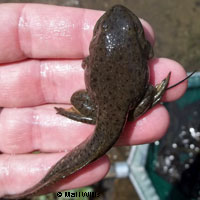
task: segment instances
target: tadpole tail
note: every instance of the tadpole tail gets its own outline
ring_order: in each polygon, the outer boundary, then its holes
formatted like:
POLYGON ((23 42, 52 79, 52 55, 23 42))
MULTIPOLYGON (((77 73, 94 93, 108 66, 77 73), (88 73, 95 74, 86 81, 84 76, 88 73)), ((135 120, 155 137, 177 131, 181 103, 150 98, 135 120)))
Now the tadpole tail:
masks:
POLYGON ((192 73, 182 80, 175 84, 165 89, 167 90, 171 89, 175 87, 183 82, 188 79, 195 73, 196 73, 197 70, 194 70, 192 73))
POLYGON ((124 127, 126 120, 127 110, 124 110, 121 118, 121 115, 114 117, 112 116, 112 112, 105 112, 101 109, 98 113, 98 118, 96 127, 94 133, 90 136, 84 141, 58 161, 37 184, 21 193, 13 195, 7 195, 2 198, 5 199, 21 199, 26 197, 30 197, 37 193, 41 191, 48 186, 64 178, 65 178, 79 170, 88 164, 96 160, 107 152, 113 145, 119 137, 124 127))

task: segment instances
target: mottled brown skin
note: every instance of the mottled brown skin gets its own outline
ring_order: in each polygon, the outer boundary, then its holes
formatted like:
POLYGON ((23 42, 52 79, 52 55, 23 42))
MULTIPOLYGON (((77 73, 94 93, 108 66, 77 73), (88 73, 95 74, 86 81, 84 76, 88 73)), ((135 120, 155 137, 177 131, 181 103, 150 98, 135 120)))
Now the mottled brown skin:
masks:
POLYGON ((96 124, 94 134, 88 138, 60 160, 53 166, 41 181, 31 188, 20 194, 4 197, 10 199, 17 199, 32 195, 40 191, 45 187, 77 171, 106 153, 115 143, 119 137, 126 123, 127 119, 135 119, 144 113, 158 102, 159 102, 167 86, 169 80, 169 76, 160 84, 155 87, 149 85, 149 73, 147 63, 148 59, 152 56, 152 48, 150 44, 145 38, 143 28, 138 18, 128 9, 120 5, 116 5, 106 12, 98 21, 94 29, 93 38, 90 44, 89 50, 90 54, 83 62, 83 67, 85 70, 85 78, 86 90, 79 91, 74 93, 71 99, 73 106, 71 109, 66 110, 62 108, 56 108, 59 114, 70 118, 79 121, 92 124, 96 124))

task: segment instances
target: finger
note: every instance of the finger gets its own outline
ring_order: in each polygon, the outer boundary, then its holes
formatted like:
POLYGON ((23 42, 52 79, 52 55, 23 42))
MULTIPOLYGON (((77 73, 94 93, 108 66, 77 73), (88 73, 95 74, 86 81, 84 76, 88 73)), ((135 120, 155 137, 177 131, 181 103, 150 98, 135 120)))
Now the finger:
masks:
MULTIPOLYGON (((44 60, 40 61, 34 60, 29 60, 20 63, 16 63, 7 65, 3 65, 0 69, 0 86, 1 90, 0 95, 0 107, 23 107, 34 106, 43 104, 48 103, 70 103, 70 98, 73 93, 78 90, 85 88, 84 77, 84 72, 81 66, 81 60, 44 60)), ((171 71, 170 81, 169 86, 185 78, 186 75, 184 70, 181 65, 176 62, 175 61, 163 58, 158 59, 154 59, 150 61, 150 69, 151 81, 154 85, 160 83, 168 74, 171 71)), ((182 94, 183 96, 187 84, 187 80, 185 82, 179 85, 174 88, 167 91, 163 101, 170 101, 178 99, 182 94)))
MULTIPOLYGON (((88 55, 88 51, 89 43, 91 39, 94 26, 96 22, 103 13, 102 11, 98 11, 86 9, 75 8, 36 4, 2 4, 0 7, 1 12, 0 15, 0 24, 1 28, 0 37, 0 63, 12 62, 21 60, 27 58, 82 58, 88 55)), ((148 38, 152 41, 153 37, 152 30, 148 24, 143 21, 145 28, 145 32, 148 38)))
MULTIPOLYGON (((37 154, 15 155, 0 155, 0 168, 4 169, 0 175, 0 184, 1 188, 0 193, 0 197, 10 194, 9 195, 20 193, 31 187, 40 181, 44 176, 53 164, 65 155, 62 153, 53 153, 51 154, 37 154)), ((109 163, 108 158, 105 156, 90 164, 74 174, 45 189, 45 192, 59 191, 69 189, 86 186, 94 183, 98 181, 103 178, 108 171, 109 167, 109 163)))
POLYGON ((70 58, 82 57, 88 53, 88 44, 92 34, 93 26, 102 13, 101 11, 96 11, 84 9, 62 7, 38 4, 2 4, 0 7, 1 11, 0 24, 5 29, 1 29, 0 38, 0 44, 1 42, 0 50, 2 53, 0 57, 0 61, 1 63, 17 61, 26 58, 70 58), (2 51, 6 48, 7 52, 2 51), (9 40, 5 40, 5 38, 9 38, 9 40))
POLYGON ((47 61, 30 60, 26 61, 12 64, 4 65, 0 68, 0 86, 1 90, 0 95, 0 107, 23 107, 34 106, 52 102, 57 103, 69 103, 71 96, 75 90, 83 89, 85 87, 84 80, 84 75, 83 70, 81 67, 81 60, 68 60, 70 61, 61 60, 47 61))
MULTIPOLYGON (((32 108, 10 109, 3 109, 3 110, 0 116, 0 151, 7 153, 24 153, 31 152, 35 150, 39 150, 42 152, 58 152, 63 151, 68 152, 72 150, 72 149, 94 133, 95 126, 74 121, 60 115, 57 115, 53 105, 43 106, 32 108)), ((118 142, 118 145, 130 145, 151 142, 158 139, 163 136, 169 123, 169 117, 166 109, 162 106, 156 106, 135 122, 128 123, 123 133, 118 142)), ((71 106, 65 106, 65 108, 69 108, 71 106)))
MULTIPOLYGON (((94 126, 76 122, 60 115, 56 114, 55 105, 46 105, 44 106, 36 107, 32 108, 10 109, 3 109, 0 116, 0 136, 2 137, 0 141, 0 151, 7 153, 26 153, 31 152, 35 150, 39 150, 43 152, 58 152, 62 151, 69 152, 76 146, 82 142, 90 135, 91 135, 94 129, 94 126)), ((71 106, 67 106, 68 108, 71 106)))
MULTIPOLYGON (((184 79, 187 75, 183 67, 177 62, 173 60, 171 60, 167 58, 156 58, 151 60, 150 60, 149 64, 150 66, 150 70, 151 78, 150 82, 154 85, 159 84, 162 80, 166 78, 169 72, 171 72, 171 74, 168 86, 169 87, 184 79)), ((179 85, 178 85, 172 89, 166 91, 162 101, 173 101, 179 98, 183 95, 186 90, 187 86, 187 80, 185 81, 179 85)))
POLYGON ((142 24, 144 30, 145 36, 146 39, 150 42, 152 46, 154 46, 155 40, 155 35, 153 29, 149 23, 143 19, 139 18, 142 24))
POLYGON ((163 137, 166 132, 169 125, 169 116, 168 112, 165 107, 161 105, 157 105, 139 118, 137 121, 133 122, 128 122, 123 133, 121 135, 117 143, 117 145, 135 145, 149 143, 156 141, 163 137))

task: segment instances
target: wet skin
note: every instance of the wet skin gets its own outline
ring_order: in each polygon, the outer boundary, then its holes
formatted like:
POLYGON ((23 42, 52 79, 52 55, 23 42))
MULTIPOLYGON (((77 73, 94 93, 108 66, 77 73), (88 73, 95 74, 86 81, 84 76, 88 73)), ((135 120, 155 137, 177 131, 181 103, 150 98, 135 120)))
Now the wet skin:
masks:
POLYGON ((97 22, 94 29, 93 36, 89 49, 90 55, 84 59, 82 65, 85 70, 85 80, 86 90, 77 91, 72 95, 71 100, 73 107, 67 110, 60 108, 55 108, 58 114, 62 115, 74 120, 82 122, 96 125, 93 135, 88 138, 60 160, 51 168, 42 180, 31 188, 20 194, 3 197, 9 199, 18 199, 30 196, 40 191, 47 186, 55 182, 72 174, 103 155, 115 144, 123 130, 127 120, 135 120, 160 101, 167 87, 169 81, 170 73, 159 85, 153 86, 149 84, 149 74, 147 62, 153 55, 153 51, 151 46, 144 36, 144 30, 138 18, 129 10, 123 6, 117 5, 108 10, 97 22))

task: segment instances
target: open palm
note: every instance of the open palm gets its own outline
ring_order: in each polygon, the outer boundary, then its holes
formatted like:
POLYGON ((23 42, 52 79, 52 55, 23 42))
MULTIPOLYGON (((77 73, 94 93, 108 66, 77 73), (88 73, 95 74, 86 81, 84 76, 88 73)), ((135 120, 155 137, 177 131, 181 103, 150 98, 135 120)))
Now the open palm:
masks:
MULTIPOLYGON (((34 4, 1 4, 0 7, 0 53, 0 106, 2 109, 0 115, 0 197, 6 194, 13 194, 22 192, 37 183, 47 172, 54 163, 93 133, 94 126, 81 123, 68 119, 56 114, 54 106, 61 107, 68 107, 70 103, 70 98, 73 92, 85 88, 83 74, 83 70, 81 66, 82 59, 88 55, 88 49, 91 38, 94 25, 103 12, 84 9, 62 7, 34 4), (41 154, 31 154, 36 150, 40 150, 41 154)), ((157 105, 147 113, 135 122, 128 122, 126 127, 119 140, 116 145, 132 145, 152 142, 163 136, 169 124, 169 117, 165 108, 161 105, 157 105)), ((109 168, 109 159, 105 156, 95 162, 87 166, 78 172, 67 178, 48 188, 47 191, 55 191, 73 188, 91 184, 101 179, 107 172, 109 168)), ((182 67, 174 61, 163 58, 153 58, 149 63, 151 77, 150 81, 154 84, 160 83, 167 75, 170 70, 172 73, 169 85, 171 85, 183 79, 186 75, 182 67)), ((186 82, 166 92, 163 101, 173 101, 180 97, 184 92, 186 88, 186 82)), ((154 35, 152 29, 148 23, 143 20, 141 20, 145 30, 146 37, 153 45, 154 41, 154 35)))

